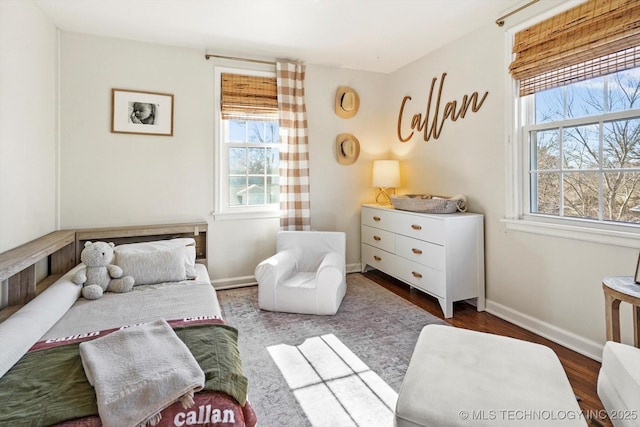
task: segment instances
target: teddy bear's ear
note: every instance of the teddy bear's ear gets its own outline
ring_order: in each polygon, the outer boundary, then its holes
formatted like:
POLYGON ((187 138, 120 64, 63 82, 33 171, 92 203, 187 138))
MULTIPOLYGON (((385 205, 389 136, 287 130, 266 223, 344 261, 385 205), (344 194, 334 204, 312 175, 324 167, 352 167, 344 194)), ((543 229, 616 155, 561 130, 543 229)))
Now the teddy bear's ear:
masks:
POLYGON ((87 247, 91 245, 93 243, 90 241, 86 241, 84 245, 84 247, 87 247))
POLYGON ((116 246, 115 245, 113 242, 109 242, 109 246, 112 247, 116 246))

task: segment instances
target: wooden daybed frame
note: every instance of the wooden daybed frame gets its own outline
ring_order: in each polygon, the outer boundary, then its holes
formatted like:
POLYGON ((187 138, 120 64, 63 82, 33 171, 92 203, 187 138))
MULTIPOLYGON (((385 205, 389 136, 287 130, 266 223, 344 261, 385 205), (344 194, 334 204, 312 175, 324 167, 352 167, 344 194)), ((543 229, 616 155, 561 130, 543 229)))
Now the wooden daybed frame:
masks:
POLYGON ((8 306, 0 311, 0 322, 4 320, 34 298, 57 280, 65 273, 80 262, 80 255, 86 241, 104 240, 118 244, 184 237, 194 238, 196 242, 196 261, 207 265, 207 234, 208 226, 206 222, 188 222, 185 223, 81 229, 56 231, 0 254, 0 283, 8 279, 8 306), (47 262, 47 277, 37 280, 36 268, 39 263, 43 263, 47 262))

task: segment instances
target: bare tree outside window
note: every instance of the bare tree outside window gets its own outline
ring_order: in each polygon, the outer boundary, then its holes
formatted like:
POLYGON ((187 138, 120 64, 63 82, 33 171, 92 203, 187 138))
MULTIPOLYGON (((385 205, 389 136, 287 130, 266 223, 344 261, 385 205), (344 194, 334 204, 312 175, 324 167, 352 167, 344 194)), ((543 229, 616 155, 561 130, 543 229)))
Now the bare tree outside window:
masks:
POLYGON ((531 213, 613 222, 640 223, 640 69, 633 69, 606 76, 535 94, 535 123, 529 126, 530 154, 531 213))

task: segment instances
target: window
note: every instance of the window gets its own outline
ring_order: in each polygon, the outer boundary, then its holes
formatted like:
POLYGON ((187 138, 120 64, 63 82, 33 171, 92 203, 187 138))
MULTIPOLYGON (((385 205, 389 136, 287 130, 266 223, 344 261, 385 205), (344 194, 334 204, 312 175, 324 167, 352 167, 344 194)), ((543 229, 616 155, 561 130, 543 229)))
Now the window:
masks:
POLYGON ((640 223, 640 67, 536 93, 523 98, 525 122, 522 140, 528 142, 528 174, 529 213, 565 218, 577 218, 607 223, 640 223))
POLYGON ((508 144, 507 149, 513 161, 508 167, 513 180, 510 190, 512 201, 506 221, 508 228, 600 242, 636 247, 640 230, 640 29, 640 2, 600 0, 587 0, 567 10, 548 14, 547 18, 511 34, 513 59, 509 67, 516 101, 513 115, 515 144, 508 144))
POLYGON ((223 131, 224 151, 228 166, 227 178, 228 182, 228 207, 268 205, 278 204, 279 200, 279 177, 278 124, 277 117, 272 120, 255 121, 249 120, 222 120, 223 131))
POLYGON ((279 134, 277 100, 277 90, 275 72, 269 71, 225 68, 216 68, 215 81, 219 102, 216 106, 215 113, 217 118, 216 151, 216 216, 230 214, 237 218, 237 214, 262 215, 266 212, 277 213, 279 204, 279 134))

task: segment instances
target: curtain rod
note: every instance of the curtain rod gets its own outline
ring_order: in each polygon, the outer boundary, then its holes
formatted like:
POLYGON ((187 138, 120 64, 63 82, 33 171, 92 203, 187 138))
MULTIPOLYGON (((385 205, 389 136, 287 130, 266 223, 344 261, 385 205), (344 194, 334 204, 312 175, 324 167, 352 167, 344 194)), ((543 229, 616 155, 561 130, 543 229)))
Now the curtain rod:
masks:
POLYGON ((205 54, 205 59, 208 60, 211 58, 217 58, 234 60, 241 61, 266 64, 272 65, 276 65, 276 62, 272 61, 268 61, 262 60, 252 59, 236 57, 226 56, 211 54, 205 54))
POLYGON ((535 3, 539 1, 540 0, 532 0, 526 4, 502 16, 495 21, 495 23, 500 27, 501 27, 505 24, 504 19, 513 15, 517 13, 535 3))

